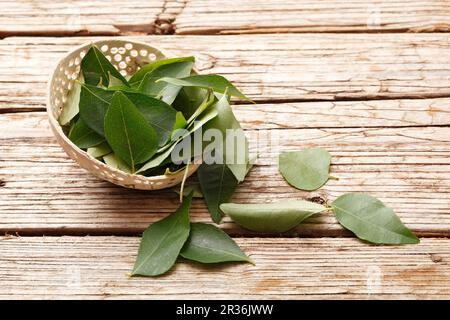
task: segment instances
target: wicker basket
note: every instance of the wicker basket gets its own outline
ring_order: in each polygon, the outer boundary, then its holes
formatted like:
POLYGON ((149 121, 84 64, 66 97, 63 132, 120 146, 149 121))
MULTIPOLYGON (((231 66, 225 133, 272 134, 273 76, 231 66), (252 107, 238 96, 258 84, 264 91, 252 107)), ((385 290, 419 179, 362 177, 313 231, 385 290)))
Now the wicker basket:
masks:
POLYGON ((198 164, 192 164, 186 169, 170 175, 166 175, 147 177, 140 175, 130 174, 111 167, 89 155, 72 143, 64 133, 57 120, 64 106, 68 94, 74 85, 74 80, 78 78, 81 61, 91 45, 95 44, 124 76, 132 74, 143 64, 167 57, 162 51, 142 42, 132 41, 124 39, 115 39, 111 40, 101 40, 87 43, 66 54, 58 63, 49 80, 47 91, 47 111, 51 127, 58 142, 69 156, 82 167, 99 178, 124 187, 145 190, 154 190, 167 188, 179 184, 182 180, 186 170, 189 177, 198 169, 198 164))

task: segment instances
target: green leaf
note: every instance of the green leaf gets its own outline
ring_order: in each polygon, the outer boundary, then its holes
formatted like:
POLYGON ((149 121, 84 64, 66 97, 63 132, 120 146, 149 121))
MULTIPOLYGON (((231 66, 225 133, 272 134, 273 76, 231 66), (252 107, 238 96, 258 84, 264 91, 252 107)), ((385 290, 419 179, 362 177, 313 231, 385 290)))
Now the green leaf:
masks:
POLYGON ((180 207, 173 213, 167 217, 153 224, 144 232, 139 249, 138 255, 131 275, 154 276, 161 275, 169 270, 175 262, 184 244, 188 238, 190 230, 189 213, 189 209, 193 195, 186 197, 180 207))
POLYGON ((104 138, 100 136, 85 124, 82 118, 79 118, 77 122, 72 127, 69 135, 69 139, 77 146, 82 149, 86 149, 99 144, 104 141, 104 138))
POLYGON ((311 148, 300 151, 282 153, 279 157, 279 168, 280 172, 288 183, 297 188, 303 190, 312 191, 317 189, 326 183, 329 178, 329 173, 331 158, 330 154, 326 150, 319 148, 311 148))
POLYGON ((109 79, 108 89, 121 88, 125 89, 129 88, 130 89, 129 85, 124 85, 123 81, 122 80, 117 78, 113 75, 112 75, 110 71, 108 71, 109 79))
POLYGON ((247 229, 260 232, 284 232, 295 227, 309 217, 317 213, 327 210, 323 205, 307 201, 299 200, 291 200, 282 202, 258 204, 246 204, 224 203, 220 205, 220 209, 234 221, 241 226, 247 229))
POLYGON ((138 173, 142 173, 153 168, 155 168, 159 166, 164 163, 166 159, 168 159, 171 154, 171 153, 176 146, 176 143, 172 143, 172 145, 171 146, 160 153, 158 153, 147 162, 140 168, 135 172, 138 173))
POLYGON ((171 135, 176 119, 177 111, 169 105, 164 102, 141 93, 123 92, 126 96, 138 109, 146 120, 155 130, 158 136, 158 145, 163 146, 167 142, 171 135))
POLYGON ((146 74, 138 87, 138 91, 146 94, 161 100, 169 104, 173 103, 182 87, 178 85, 169 84, 164 82, 158 82, 156 81, 166 76, 173 77, 185 77, 190 75, 193 66, 193 62, 189 61, 180 62, 164 65, 146 74))
POLYGON ((88 154, 95 158, 98 158, 108 154, 112 152, 112 150, 105 140, 104 142, 96 146, 88 148, 87 151, 88 154))
POLYGON ((248 262, 253 263, 253 261, 245 255, 235 242, 222 230, 210 224, 198 223, 191 223, 191 228, 189 237, 180 253, 181 256, 187 259, 203 263, 241 262, 248 262))
MULTIPOLYGON (((184 134, 165 146, 160 150, 158 150, 158 153, 140 168, 136 173, 141 173, 158 166, 164 163, 169 157, 174 149, 182 143, 189 143, 186 141, 182 141, 190 135, 204 126, 207 122, 211 120, 218 115, 216 110, 209 110, 199 119, 194 124, 187 132, 183 131, 184 134)), ((193 142, 188 144, 190 144, 190 152, 188 157, 187 155, 185 160, 198 156, 201 154, 196 154, 193 145, 192 147, 193 142)), ((175 139, 175 136, 171 137, 175 139)))
POLYGON ((202 102, 205 98, 209 90, 207 89, 196 87, 183 87, 172 104, 172 105, 176 110, 181 111, 186 118, 190 118, 197 108, 202 102))
POLYGON ((201 103, 187 121, 188 125, 192 125, 193 122, 206 110, 214 103, 215 99, 215 98, 214 94, 210 91, 209 91, 202 102, 201 103))
POLYGON ((336 199, 331 205, 335 213, 337 219, 342 226, 351 231, 360 239, 379 244, 414 244, 419 243, 419 239, 405 226, 391 208, 386 207, 384 203, 377 199, 365 193, 347 193, 336 199))
POLYGON ((154 70, 159 68, 160 67, 171 64, 181 62, 190 62, 194 63, 196 58, 192 57, 181 57, 179 58, 175 58, 163 59, 155 61, 156 62, 149 63, 143 66, 130 78, 129 82, 131 86, 135 87, 139 87, 139 86, 146 75, 154 70))
POLYGON ((244 180, 248 170, 249 152, 248 141, 243 130, 234 115, 227 99, 227 95, 223 95, 217 103, 213 107, 218 113, 217 117, 205 125, 204 132, 209 129, 217 129, 221 132, 223 139, 217 143, 216 147, 221 148, 223 157, 224 158, 220 159, 222 163, 226 163, 228 167, 235 176, 239 183, 244 180))
MULTIPOLYGON (((158 136, 159 146, 164 145, 170 137, 175 121, 177 111, 167 104, 162 101, 141 93, 126 90, 122 92, 137 108, 142 114, 146 120, 155 130, 158 136)), ((111 102, 114 91, 108 90, 93 86, 83 84, 81 89, 80 108, 80 114, 88 126, 104 137, 104 118, 111 102)))
POLYGON ((195 62, 195 58, 191 56, 189 57, 183 57, 164 59, 158 60, 152 63, 147 64, 145 65, 134 74, 129 80, 130 85, 135 86, 133 87, 138 87, 145 76, 145 75, 162 66, 180 62, 184 62, 186 61, 194 63, 195 62))
POLYGON ((90 85, 86 84, 81 84, 80 105, 80 116, 88 126, 98 134, 104 137, 104 119, 107 111, 111 102, 112 97, 114 92, 90 85))
POLYGON ((83 73, 86 84, 97 86, 98 85, 109 86, 109 80, 111 75, 115 78, 120 80, 124 85, 128 86, 128 83, 124 77, 115 68, 106 58, 102 53, 97 47, 93 45, 90 48, 81 63, 81 69, 83 73))
POLYGON ((70 91, 68 95, 62 111, 59 117, 59 122, 61 125, 65 125, 69 123, 79 112, 80 95, 81 87, 80 83, 84 81, 82 74, 80 74, 79 79, 74 82, 74 86, 70 91))
POLYGON ((116 155, 126 162, 131 168, 133 173, 135 170, 135 166, 148 160, 155 154, 158 146, 158 140, 156 132, 148 123, 131 101, 121 92, 116 92, 113 96, 110 106, 106 114, 104 127, 106 139, 116 155))
POLYGON ((222 214, 219 208, 221 203, 228 202, 234 193, 237 186, 238 182, 231 170, 224 164, 210 164, 212 165, 203 164, 198 168, 197 174, 206 203, 212 219, 216 223, 220 223, 222 216, 222 214))
POLYGON ((174 124, 173 131, 177 131, 175 130, 186 128, 187 124, 188 124, 182 112, 178 111, 177 111, 176 115, 176 119, 174 124))
POLYGON ((166 82, 175 85, 188 87, 191 86, 205 88, 209 88, 217 92, 221 93, 225 93, 226 90, 228 90, 228 94, 245 100, 252 101, 243 94, 230 82, 225 78, 223 76, 211 74, 212 75, 195 75, 182 78, 168 75, 164 75, 166 76, 157 81, 160 82, 166 82))
MULTIPOLYGON (((193 198, 204 198, 201 188, 199 184, 193 184, 189 185, 186 185, 183 189, 183 196, 186 196, 192 193, 193 198)), ((175 192, 180 195, 180 190, 176 189, 175 188, 175 192)))
POLYGON ((109 166, 116 169, 123 171, 127 173, 132 173, 132 171, 130 167, 122 160, 119 158, 113 153, 109 153, 103 157, 104 162, 109 166))

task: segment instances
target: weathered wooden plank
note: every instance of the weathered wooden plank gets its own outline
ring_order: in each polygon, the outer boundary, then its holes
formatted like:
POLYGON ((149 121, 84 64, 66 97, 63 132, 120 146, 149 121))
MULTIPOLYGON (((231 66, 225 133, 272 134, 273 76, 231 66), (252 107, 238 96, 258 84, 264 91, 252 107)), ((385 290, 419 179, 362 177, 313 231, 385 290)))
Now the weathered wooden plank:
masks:
POLYGON ((156 278, 129 278, 126 274, 133 266, 139 239, 130 237, 2 237, 0 241, 0 298, 7 299, 45 298, 54 299, 75 298, 79 299, 92 298, 116 299, 157 298, 202 299, 206 296, 212 299, 270 298, 275 299, 329 299, 338 298, 355 299, 394 298, 411 299, 444 299, 450 296, 450 239, 423 239, 419 245, 397 246, 373 246, 362 243, 355 239, 332 238, 310 239, 286 238, 238 238, 237 243, 256 261, 256 266, 245 264, 237 264, 207 267, 181 260, 168 275, 156 278))
MULTIPOLYGON (((434 235, 449 236, 450 225, 449 178, 450 166, 449 147, 450 127, 436 127, 284 129, 257 130, 257 124, 244 123, 254 152, 259 144, 260 158, 257 165, 235 195, 235 201, 244 202, 272 201, 319 196, 327 200, 332 200, 343 193, 353 191, 366 191, 380 198, 396 210, 405 223, 419 234, 426 236, 434 235), (318 191, 311 193, 301 192, 288 186, 277 172, 276 156, 280 150, 295 150, 310 146, 320 146, 329 150, 333 157, 332 174, 339 177, 339 181, 330 181, 318 191), (269 142, 270 137, 274 137, 272 149, 269 142)), ((0 116, 0 178, 3 182, 0 188, 0 231, 38 234, 43 232, 48 233, 102 234, 106 233, 135 234, 140 232, 150 223, 162 218, 177 207, 177 195, 172 191, 146 192, 124 189, 96 179, 73 163, 56 143, 48 127, 45 113, 34 113, 6 114, 0 116)), ((343 235, 343 231, 330 214, 311 219, 291 233, 307 236, 343 235)), ((211 221, 202 200, 194 201, 192 216, 195 221, 211 221)), ((226 219, 223 227, 235 234, 250 234, 226 219)))
POLYGON ((373 2, 363 0, 341 1, 306 1, 258 0, 249 1, 239 0, 135 0, 123 2, 115 0, 106 2, 96 0, 87 2, 78 0, 52 2, 48 0, 31 1, 21 0, 1 0, 0 4, 2 8, 2 18, 0 22, 0 35, 73 35, 88 34, 121 35, 133 33, 156 34, 213 34, 319 32, 441 32, 450 30, 448 18, 450 7, 447 1, 401 0, 392 1, 384 0, 373 2))
POLYGON ((449 17, 450 7, 447 1, 400 0, 392 1, 387 0, 375 1, 360 0, 342 1, 311 1, 255 0, 251 1, 239 0, 235 1, 219 0, 188 0, 187 4, 180 14, 176 9, 171 16, 174 20, 176 34, 224 34, 284 32, 375 32, 390 31, 429 32, 450 31, 449 17))
POLYGON ((157 33, 157 27, 155 22, 158 18, 158 14, 163 11, 164 0, 140 0, 124 1, 112 0, 107 2, 99 0, 84 1, 80 0, 70 1, 62 1, 40 0, 36 1, 18 0, 0 0, 0 6, 2 10, 0 24, 0 36, 4 37, 12 35, 47 35, 52 36, 92 34, 107 35, 122 35, 140 33, 140 34, 157 33))
MULTIPOLYGON (((450 96, 449 61, 446 57, 450 56, 449 35, 443 33, 439 34, 323 34, 319 37, 315 34, 216 36, 205 37, 199 36, 149 36, 136 38, 172 51, 174 55, 196 55, 197 66, 201 73, 217 73, 225 75, 253 99, 260 102, 272 101, 369 99, 410 97, 415 98, 440 97, 450 96)), ((7 38, 0 42, 0 109, 41 108, 45 105, 46 82, 56 60, 73 47, 94 38, 76 37, 72 38, 7 38)))

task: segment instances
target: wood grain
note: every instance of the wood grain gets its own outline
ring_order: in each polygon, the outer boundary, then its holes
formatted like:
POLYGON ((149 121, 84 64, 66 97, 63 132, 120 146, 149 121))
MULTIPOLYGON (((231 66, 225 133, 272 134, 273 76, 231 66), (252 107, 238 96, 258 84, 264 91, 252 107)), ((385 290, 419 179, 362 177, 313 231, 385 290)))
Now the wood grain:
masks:
POLYGON ((5 299, 45 298, 50 299, 159 299, 234 299, 379 299, 446 299, 450 294, 450 239, 423 239, 419 245, 403 246, 371 246, 354 239, 243 238, 235 239, 243 250, 255 260, 256 266, 248 264, 234 264, 219 266, 203 266, 183 260, 177 263, 173 270, 164 276, 155 278, 128 278, 126 274, 131 271, 137 250, 139 238, 130 237, 6 237, 0 238, 0 298, 5 299))
POLYGON ((89 34, 110 35, 144 34, 157 32, 155 23, 158 19, 158 15, 163 9, 164 0, 140 0, 124 1, 112 0, 107 2, 99 0, 83 1, 84 0, 66 1, 37 0, 1 0, 0 5, 2 9, 0 24, 0 36, 4 37, 14 35, 33 35, 68 36, 89 34))
MULTIPOLYGON (((345 192, 364 191, 380 198, 395 210, 406 224, 422 236, 450 236, 449 174, 450 170, 450 127, 351 128, 259 129, 260 124, 243 122, 254 152, 259 145, 260 159, 247 179, 239 188, 234 198, 236 202, 259 202, 319 196, 326 200, 332 200, 345 192), (339 177, 339 181, 331 180, 321 190, 311 193, 302 192, 288 186, 277 172, 277 153, 286 150, 296 150, 312 146, 325 147, 333 156, 332 174, 339 177), (275 138, 273 148, 269 143, 269 137, 275 138)), ((0 178, 3 182, 0 192, 0 232, 18 232, 22 234, 138 234, 151 223, 162 218, 177 207, 177 195, 172 191, 146 192, 124 189, 96 179, 73 163, 56 143, 48 127, 45 113, 32 113, 6 114, 0 116, 0 178)), ((347 235, 330 214, 325 214, 309 220, 304 225, 286 235, 319 236, 347 235)), ((202 200, 198 200, 193 203, 192 216, 195 221, 211 221, 202 200)), ((223 227, 233 234, 251 235, 226 219, 223 227)), ((290 119, 286 118, 279 127, 288 127, 290 119)))
POLYGON ((162 0, 102 1, 96 0, 87 2, 79 0, 54 2, 47 0, 32 1, 28 0, 1 0, 0 4, 2 11, 2 18, 0 22, 0 36, 25 35, 69 36, 90 34, 109 35, 147 34, 230 34, 253 33, 332 32, 446 32, 450 28, 448 18, 450 7, 448 2, 441 0, 427 1, 423 0, 369 1, 363 0, 341 1, 334 0, 325 2, 313 1, 254 0, 250 1, 238 0, 162 0))
POLYGON ((172 16, 176 34, 229 34, 254 33, 317 32, 404 32, 430 32, 449 31, 450 25, 448 17, 450 12, 450 5, 447 1, 401 0, 391 1, 387 0, 375 1, 360 0, 342 1, 314 1, 254 0, 250 1, 242 0, 188 0, 183 10, 173 10, 172 16))
MULTIPOLYGON (((245 93, 258 102, 270 102, 316 100, 352 100, 450 97, 450 79, 448 75, 450 69, 448 35, 441 34, 323 34, 319 37, 313 34, 215 36, 149 36, 135 38, 172 51, 174 55, 196 55, 197 66, 201 73, 217 73, 225 75, 245 93)), ((0 110, 8 111, 27 110, 35 108, 42 109, 45 103, 46 81, 57 60, 72 48, 94 38, 84 37, 67 38, 8 38, 0 41, 0 110)))

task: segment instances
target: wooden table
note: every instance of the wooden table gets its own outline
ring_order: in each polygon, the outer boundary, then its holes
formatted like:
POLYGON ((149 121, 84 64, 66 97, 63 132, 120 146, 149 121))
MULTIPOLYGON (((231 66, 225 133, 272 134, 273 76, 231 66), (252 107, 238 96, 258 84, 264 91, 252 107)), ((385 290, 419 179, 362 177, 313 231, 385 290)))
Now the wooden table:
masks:
MULTIPOLYGON (((450 56, 450 3, 446 1, 368 1, 202 0, 60 1, 0 0, 0 202, 0 247, 0 298, 238 298, 324 299, 337 298, 450 298, 450 56), (266 236, 249 233, 227 220, 222 226, 256 262, 256 266, 243 264, 207 267, 182 261, 168 274, 158 278, 127 278, 135 258, 141 232, 151 223, 165 216, 177 207, 177 195, 171 190, 148 192, 123 189, 95 178, 80 168, 67 157, 50 132, 45 111, 46 81, 56 60, 73 47, 96 37, 128 36, 171 50, 177 55, 196 55, 199 72, 224 74, 255 101, 255 105, 238 104, 233 109, 252 140, 257 136, 277 134, 280 140, 279 150, 294 150, 314 146, 327 148, 333 156, 332 174, 341 180, 331 180, 320 190, 308 194, 287 186, 277 171, 276 152, 268 148, 263 152, 257 165, 235 195, 236 202, 252 202, 319 197, 329 201, 346 192, 365 191, 381 199, 395 210, 407 226, 421 237, 420 245, 396 246, 374 246, 360 242, 339 226, 332 215, 321 215, 287 234, 266 236)), ((192 220, 211 221, 202 200, 193 202, 192 220)))

